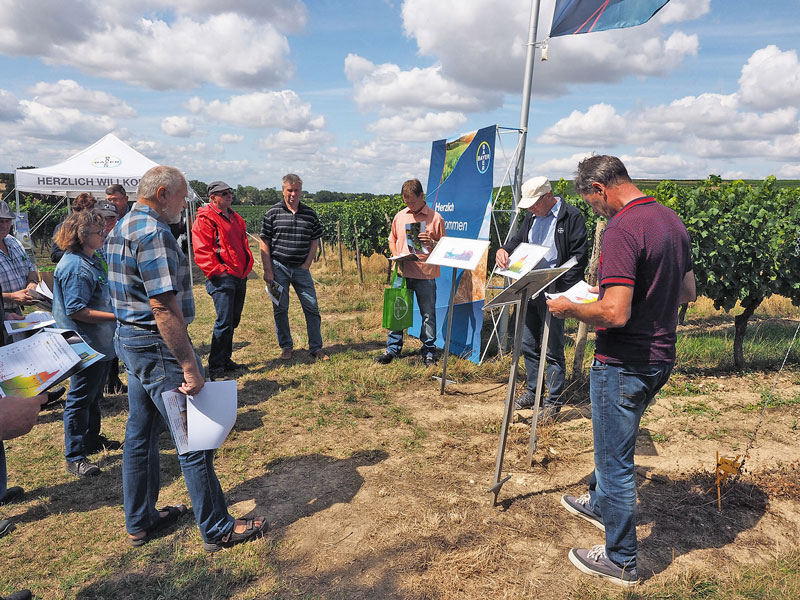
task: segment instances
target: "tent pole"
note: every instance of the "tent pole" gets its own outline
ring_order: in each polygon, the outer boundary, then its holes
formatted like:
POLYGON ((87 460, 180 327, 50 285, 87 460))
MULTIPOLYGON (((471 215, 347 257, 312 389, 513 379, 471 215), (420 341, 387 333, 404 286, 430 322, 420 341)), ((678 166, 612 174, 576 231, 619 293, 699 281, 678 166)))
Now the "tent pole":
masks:
MULTIPOLYGON (((520 119, 520 133, 518 158, 513 181, 512 214, 517 210, 517 205, 521 195, 528 127, 536 47, 535 47, 538 25, 540 4, 540 0, 532 0, 531 7, 523 88, 520 119)), ((502 346, 508 351, 510 347, 508 336, 509 310, 506 306, 501 317, 499 335, 502 346)), ((509 237, 516 231, 516 221, 512 219, 509 237)), ((516 336, 520 332, 515 332, 516 336)))

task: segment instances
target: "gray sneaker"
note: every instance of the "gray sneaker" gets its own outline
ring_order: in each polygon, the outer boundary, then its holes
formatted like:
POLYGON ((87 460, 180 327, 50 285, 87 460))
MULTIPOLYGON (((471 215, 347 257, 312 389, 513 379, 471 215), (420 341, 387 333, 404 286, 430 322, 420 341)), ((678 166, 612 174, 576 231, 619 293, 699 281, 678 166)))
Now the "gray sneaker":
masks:
POLYGON ((531 408, 535 405, 535 391, 527 390, 523 395, 516 399, 514 404, 515 410, 521 410, 531 408))
POLYGON ((589 505, 590 499, 590 494, 586 493, 578 497, 567 495, 563 495, 561 499, 561 504, 565 507, 567 511, 589 522, 602 531, 606 531, 601 515, 591 509, 589 505))
POLYGON ((594 577, 603 578, 623 587, 629 587, 638 584, 638 573, 635 567, 627 568, 618 566, 606 556, 605 545, 596 545, 589 549, 570 549, 568 556, 574 566, 584 573, 594 577))
POLYGON ((83 478, 96 476, 101 474, 101 470, 98 466, 91 462, 87 458, 83 458, 76 461, 66 463, 66 471, 79 477, 83 478))

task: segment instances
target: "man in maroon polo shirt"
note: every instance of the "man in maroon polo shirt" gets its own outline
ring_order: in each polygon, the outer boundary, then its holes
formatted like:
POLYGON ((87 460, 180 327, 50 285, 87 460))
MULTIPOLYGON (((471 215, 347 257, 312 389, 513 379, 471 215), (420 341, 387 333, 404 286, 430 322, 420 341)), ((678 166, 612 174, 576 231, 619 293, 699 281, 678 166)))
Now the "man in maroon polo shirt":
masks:
POLYGON ((668 379, 674 365, 678 306, 696 298, 688 232, 675 212, 643 194, 632 182, 622 162, 614 156, 591 156, 580 163, 575 180, 576 188, 595 213, 609 220, 603 235, 598 275, 599 301, 589 304, 575 304, 561 297, 547 302, 552 315, 560 318, 573 317, 596 327, 596 349, 590 380, 595 468, 589 483, 589 492, 579 497, 564 494, 561 503, 569 512, 590 522, 605 532, 606 543, 589 549, 570 549, 569 559, 581 572, 625 586, 637 584, 636 495, 634 472, 634 449, 642 413, 668 379))
POLYGON ((195 262, 207 277, 206 290, 213 299, 217 315, 213 331, 208 364, 210 380, 222 379, 225 375, 244 368, 231 359, 233 334, 240 321, 246 294, 247 277, 253 266, 253 256, 248 243, 245 223, 241 216, 231 210, 234 190, 222 181, 215 181, 208 185, 209 203, 197 210, 197 216, 192 228, 192 241, 194 246, 195 262))

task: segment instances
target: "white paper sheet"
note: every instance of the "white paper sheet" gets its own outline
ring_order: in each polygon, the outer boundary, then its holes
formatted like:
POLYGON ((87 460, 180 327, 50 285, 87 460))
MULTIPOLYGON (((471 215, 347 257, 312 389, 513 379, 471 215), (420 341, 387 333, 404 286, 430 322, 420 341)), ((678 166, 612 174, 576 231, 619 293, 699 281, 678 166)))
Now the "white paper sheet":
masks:
POLYGON ((519 279, 533 269, 542 259, 549 249, 544 246, 526 243, 520 243, 509 257, 509 267, 506 269, 497 269, 494 274, 515 279, 519 279))
POLYGON ((199 393, 193 396, 186 396, 175 390, 163 393, 162 395, 178 453, 182 455, 186 452, 219 448, 236 422, 238 393, 236 380, 207 382, 199 393))
POLYGON ((8 320, 4 321, 6 332, 11 335, 33 331, 56 323, 52 313, 44 311, 34 311, 25 316, 23 320, 8 320))
POLYGON ((546 299, 554 299, 563 296, 572 302, 577 303, 590 303, 598 300, 599 294, 589 292, 591 286, 585 281, 580 281, 564 292, 552 294, 545 292, 546 299))

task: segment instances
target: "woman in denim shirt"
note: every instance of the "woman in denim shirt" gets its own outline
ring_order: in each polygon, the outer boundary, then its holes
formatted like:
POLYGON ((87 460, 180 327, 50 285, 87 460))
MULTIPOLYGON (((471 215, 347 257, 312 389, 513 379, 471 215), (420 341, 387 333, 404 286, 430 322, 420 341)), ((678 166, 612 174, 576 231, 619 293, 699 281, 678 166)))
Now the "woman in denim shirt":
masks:
POLYGON ((100 434, 100 404, 111 361, 115 356, 113 341, 116 324, 112 309, 105 264, 98 251, 103 245, 105 238, 104 218, 95 209, 69 215, 56 235, 55 241, 65 252, 54 272, 53 313, 58 327, 77 331, 92 348, 104 355, 104 358, 71 377, 64 413, 66 471, 80 477, 98 476, 101 471, 86 455, 103 449, 119 449, 120 443, 106 438, 100 434))

